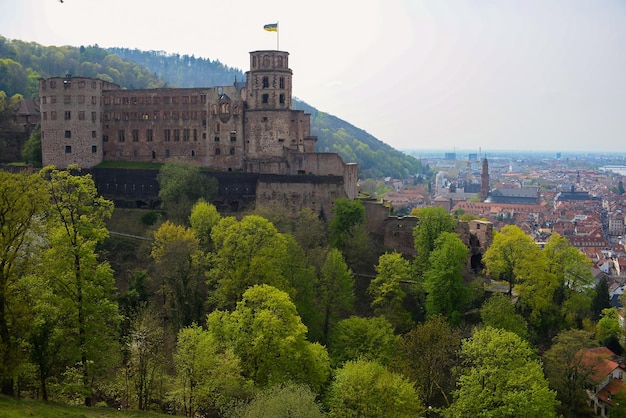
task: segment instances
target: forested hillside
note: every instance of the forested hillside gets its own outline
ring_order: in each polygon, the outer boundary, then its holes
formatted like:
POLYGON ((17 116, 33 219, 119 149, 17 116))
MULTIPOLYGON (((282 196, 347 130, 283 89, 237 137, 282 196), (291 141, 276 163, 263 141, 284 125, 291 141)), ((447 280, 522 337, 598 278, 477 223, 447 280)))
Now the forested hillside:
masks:
MULTIPOLYGON (((8 97, 18 94, 32 98, 38 95, 38 78, 71 74, 76 76, 95 77, 110 81, 126 88, 189 87, 206 87, 232 84, 235 80, 244 81, 245 76, 242 70, 229 67, 217 60, 157 51, 144 51, 121 48, 104 49, 97 46, 45 46, 35 43, 8 39, 0 36, 0 91, 4 91, 8 97)), ((296 99, 293 106, 312 114, 312 134, 318 136, 318 151, 337 152, 348 162, 358 162, 360 178, 396 177, 401 179, 414 174, 423 174, 424 170, 419 160, 396 150, 365 132, 338 118, 320 111, 308 104, 296 99)))

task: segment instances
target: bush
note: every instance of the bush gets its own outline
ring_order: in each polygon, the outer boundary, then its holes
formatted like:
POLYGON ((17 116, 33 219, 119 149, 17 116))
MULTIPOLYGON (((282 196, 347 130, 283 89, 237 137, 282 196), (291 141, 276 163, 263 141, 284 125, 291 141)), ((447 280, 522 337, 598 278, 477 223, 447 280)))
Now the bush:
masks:
POLYGON ((155 211, 151 211, 146 213, 141 218, 143 223, 148 226, 151 226, 155 224, 159 218, 159 212, 155 211))

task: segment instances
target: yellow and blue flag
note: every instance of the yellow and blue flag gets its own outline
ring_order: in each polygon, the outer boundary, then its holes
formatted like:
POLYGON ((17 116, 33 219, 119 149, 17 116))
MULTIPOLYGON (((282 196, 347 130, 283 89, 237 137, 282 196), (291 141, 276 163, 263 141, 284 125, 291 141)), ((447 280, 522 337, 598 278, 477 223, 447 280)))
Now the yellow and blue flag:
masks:
POLYGON ((278 23, 274 23, 272 24, 267 24, 263 26, 264 30, 272 32, 278 32, 278 23))

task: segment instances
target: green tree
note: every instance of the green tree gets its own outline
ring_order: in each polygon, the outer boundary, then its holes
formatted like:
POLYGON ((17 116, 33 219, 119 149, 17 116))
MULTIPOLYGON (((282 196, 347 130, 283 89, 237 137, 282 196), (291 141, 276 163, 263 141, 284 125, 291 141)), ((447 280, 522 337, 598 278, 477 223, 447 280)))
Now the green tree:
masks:
POLYGON ((488 327, 481 330, 476 330, 473 335, 462 343, 460 354, 463 364, 458 382, 458 388, 454 393, 454 401, 450 407, 443 411, 446 417, 556 417, 555 410, 558 404, 554 392, 549 389, 548 383, 543 374, 542 365, 535 357, 527 342, 515 334, 505 330, 488 327))
POLYGON ((165 309, 172 318, 172 324, 175 330, 201 320, 203 313, 203 305, 206 298, 206 288, 202 271, 204 260, 203 255, 199 248, 199 241, 193 230, 165 221, 155 233, 151 252, 151 256, 155 261, 157 268, 157 274, 163 279, 160 291, 163 295, 165 309))
POLYGON ((295 306, 286 293, 274 287, 264 284, 250 287, 245 293, 233 312, 215 311, 208 315, 208 325, 209 333, 226 348, 231 348, 241 361, 243 376, 250 379, 258 386, 265 387, 286 382, 290 380, 307 384, 314 390, 320 390, 329 377, 330 371, 330 360, 325 348, 317 343, 310 343, 306 338, 307 329, 302 323, 295 306))
POLYGON ((425 207, 412 211, 411 214, 417 217, 417 224, 413 232, 414 243, 417 254, 414 264, 417 270, 418 275, 424 274, 429 268, 430 253, 435 249, 435 242, 441 233, 446 232, 453 232, 457 222, 441 207, 425 207))
POLYGON ((171 219, 182 223, 188 220, 193 204, 201 198, 208 202, 213 198, 217 191, 217 182, 214 178, 205 176, 200 170, 200 168, 191 164, 182 162, 171 162, 163 165, 159 171, 157 178, 159 185, 159 196, 166 211, 171 219))
POLYGON ((174 358, 174 364, 176 369, 175 390, 170 394, 182 412, 189 417, 213 415, 225 409, 232 400, 249 395, 252 389, 249 381, 242 376, 242 369, 240 361, 231 348, 224 348, 214 338, 213 334, 195 325, 179 330, 174 358))
POLYGON ((394 252, 381 255, 376 269, 377 275, 371 282, 368 288, 368 292, 372 297, 371 307, 377 315, 384 315, 394 326, 396 330, 401 331, 409 329, 413 323, 410 312, 407 311, 404 306, 406 295, 402 283, 411 279, 411 269, 410 262, 399 253, 394 252))
POLYGON ((340 198, 335 200, 333 209, 334 215, 328 225, 329 229, 329 237, 331 245, 340 249, 344 248, 348 243, 351 238, 352 232, 354 227, 365 223, 365 209, 362 203, 357 200, 350 200, 346 198, 340 198))
POLYGON ((482 259, 485 266, 486 273, 492 277, 498 279, 503 279, 509 282, 509 295, 511 295, 514 287, 521 277, 529 277, 525 273, 532 271, 534 266, 541 261, 543 256, 535 242, 518 227, 513 225, 506 225, 500 232, 495 234, 492 245, 486 251, 482 259))
POLYGON ((430 255, 429 266, 424 275, 424 287, 427 293, 426 302, 426 311, 428 315, 435 315, 442 314, 452 323, 458 323, 462 312, 469 297, 469 289, 463 282, 463 271, 467 263, 468 249, 455 232, 442 232, 435 241, 435 245, 430 255))
POLYGON ((14 305, 18 300, 16 290, 17 285, 23 275, 32 271, 32 256, 40 252, 36 250, 38 245, 36 238, 41 227, 41 218, 47 207, 48 199, 40 177, 24 173, 16 174, 0 171, 0 375, 1 393, 6 394, 13 394, 13 381, 17 368, 21 362, 19 358, 20 352, 18 341, 26 335, 23 331, 18 330, 19 318, 13 315, 19 311, 14 305))
POLYGON ((317 308, 321 314, 321 327, 322 333, 320 338, 321 344, 326 344, 332 331, 338 320, 348 315, 352 312, 354 303, 354 279, 339 250, 332 248, 328 253, 322 269, 315 293, 316 295, 315 300, 317 308))
POLYGON ((42 126, 38 125, 31 133, 28 139, 24 144, 22 150, 22 156, 25 162, 34 166, 35 167, 41 167, 42 163, 41 138, 41 127, 42 126))
MULTIPOLYGON (((14 119, 14 113, 23 97, 21 94, 15 94, 10 97, 0 88, 0 152, 2 152, 6 146, 6 141, 13 136, 18 127, 14 119)), ((0 58, 0 77, 2 76, 2 70, 6 68, 4 59, 0 58)), ((2 85, 2 81, 0 78, 0 85, 2 85)), ((9 59, 8 61, 13 61, 9 59)))
POLYGON ((484 303, 480 311, 481 320, 485 326, 506 330, 514 333, 524 340, 527 336, 528 332, 528 325, 524 317, 516 312, 515 306, 509 297, 499 293, 495 293, 484 303))
POLYGON ((603 310, 611 307, 609 291, 608 284, 606 279, 602 277, 597 282, 594 289, 595 290, 594 295, 592 299, 591 305, 592 319, 597 320, 600 318, 603 310))
POLYGON ((587 402, 588 396, 585 390, 588 380, 593 373, 593 365, 583 360, 585 351, 596 346, 593 334, 587 331, 575 329, 561 331, 554 339, 552 345, 543 356, 546 374, 551 388, 556 391, 557 397, 560 402, 559 411, 564 417, 570 417, 591 416, 592 412, 587 402))
POLYGON ((455 383, 450 372, 457 364, 457 352, 461 343, 460 332, 456 329, 452 328, 443 316, 434 316, 419 324, 401 337, 398 348, 399 354, 393 368, 402 373, 415 383, 419 397, 425 406, 450 406, 450 395, 455 383))
POLYGON ((233 418, 322 418, 324 415, 322 411, 322 405, 317 402, 315 393, 306 385, 287 382, 287 383, 266 388, 257 393, 249 403, 236 407, 234 411, 228 415, 233 418))
POLYGON ((57 170, 50 166, 40 172, 47 185, 52 204, 47 225, 49 248, 45 251, 42 275, 56 296, 66 340, 66 349, 71 366, 78 363, 83 377, 82 382, 86 395, 84 404, 91 404, 90 393, 96 378, 111 365, 111 356, 116 347, 115 334, 110 331, 115 329, 119 320, 117 305, 113 300, 115 285, 112 271, 108 263, 98 261, 95 247, 109 235, 104 221, 112 215, 113 203, 99 196, 90 175, 72 174, 76 167, 68 167, 68 171, 57 170))
POLYGON ((391 372, 384 366, 376 362, 360 360, 346 362, 336 373, 329 390, 326 401, 330 417, 347 417, 376 418, 386 416, 391 416, 399 418, 420 416, 425 410, 418 400, 417 394, 412 383, 402 375, 391 372))
POLYGON ((375 361, 384 365, 389 364, 394 357, 399 338, 395 335, 392 324, 384 317, 365 318, 353 316, 338 322, 331 336, 329 343, 331 358, 334 364, 340 365, 346 361, 361 359, 375 361))
POLYGON ((596 338, 601 344, 605 345, 615 352, 616 354, 621 355, 623 351, 620 341, 622 340, 624 334, 622 326, 620 324, 620 317, 617 308, 607 308, 602 311, 602 316, 596 326, 596 338))
POLYGON ((232 309, 241 298, 246 289, 257 284, 269 284, 291 294, 292 290, 282 270, 287 256, 287 242, 285 237, 277 231, 273 224, 266 219, 255 215, 247 215, 240 222, 230 217, 222 218, 218 224, 213 227, 211 234, 213 244, 217 250, 212 259, 212 269, 207 273, 209 285, 215 289, 210 298, 210 303, 222 309, 232 309))
POLYGON ((213 247, 211 239, 211 230, 219 221, 221 217, 217 209, 213 204, 207 203, 204 199, 200 199, 192 206, 191 213, 189 220, 192 229, 195 233, 199 240, 201 248, 205 251, 212 251, 213 247))

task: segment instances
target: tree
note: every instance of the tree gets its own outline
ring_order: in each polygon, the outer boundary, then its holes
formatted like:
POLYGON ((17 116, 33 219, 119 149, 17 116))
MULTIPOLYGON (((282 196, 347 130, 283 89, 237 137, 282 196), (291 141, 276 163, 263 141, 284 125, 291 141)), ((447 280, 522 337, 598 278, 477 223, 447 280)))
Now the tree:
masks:
POLYGON ((200 320, 203 314, 203 305, 206 298, 206 290, 204 284, 204 278, 202 274, 203 260, 203 255, 199 248, 199 241, 193 230, 165 221, 155 233, 151 252, 151 256, 158 267, 157 274, 163 278, 163 284, 161 290, 166 310, 172 317, 172 322, 175 331, 200 320))
POLYGON ((212 269, 207 273, 209 285, 215 289, 210 298, 210 303, 222 309, 232 309, 241 298, 246 289, 257 284, 269 284, 291 294, 292 290, 282 270, 287 254, 286 238, 277 231, 273 224, 266 219, 255 215, 247 215, 240 222, 230 217, 222 218, 218 224, 213 227, 211 234, 214 246, 217 250, 212 259, 212 269))
POLYGON ((486 273, 492 277, 508 281, 509 285, 509 295, 511 295, 514 287, 521 277, 529 277, 525 273, 532 271, 534 266, 543 260, 543 255, 533 240, 518 227, 513 225, 506 225, 500 232, 495 234, 492 245, 486 251, 482 259, 485 266, 486 273))
POLYGON ((428 315, 435 315, 442 314, 452 323, 458 323, 464 307, 469 297, 469 289, 463 282, 463 271, 467 262, 468 249, 456 234, 451 232, 442 232, 435 241, 435 245, 430 255, 428 267, 424 275, 424 287, 427 293, 426 302, 426 311, 428 315))
POLYGON ((555 409, 558 403, 554 392, 549 389, 540 362, 534 358, 534 354, 527 342, 515 334, 504 330, 488 327, 475 331, 471 338, 463 341, 460 352, 463 365, 458 382, 458 388, 454 393, 454 401, 450 407, 442 412, 447 417, 556 417, 555 409))
POLYGON ((560 402, 559 411, 564 417, 575 417, 591 415, 591 411, 586 401, 588 396, 585 390, 589 378, 593 373, 593 365, 583 361, 585 351, 596 346, 592 333, 583 330, 571 329, 560 332, 554 339, 552 345, 543 356, 546 374, 551 388, 556 391, 557 397, 560 402))
POLYGON ((355 226, 362 225, 365 223, 365 209, 362 203, 357 200, 350 200, 346 198, 340 198, 335 200, 333 209, 334 215, 328 226, 329 228, 329 237, 331 245, 337 248, 342 249, 348 242, 351 236, 351 232, 355 226))
POLYGON ((175 389, 171 395, 182 410, 185 415, 189 417, 212 414, 222 410, 234 399, 248 396, 251 391, 250 383, 242 375, 242 369, 240 361, 231 348, 223 348, 211 332, 205 330, 195 324, 189 327, 181 329, 178 334, 174 362, 176 370, 175 389))
POLYGON ((461 343, 461 337, 459 331, 452 328, 443 316, 435 316, 428 319, 423 323, 418 325, 402 336, 399 342, 398 358, 394 365, 394 369, 402 373, 414 382, 420 399, 424 405, 433 406, 450 406, 449 398, 455 382, 450 372, 457 363, 457 352, 461 343))
POLYGON ((320 338, 321 344, 326 344, 333 329, 338 320, 346 316, 352 312, 354 301, 354 280, 351 272, 344 261, 342 256, 339 250, 332 248, 327 254, 316 289, 316 305, 321 315, 321 327, 322 333, 320 338))
POLYGON ((229 416, 233 418, 322 418, 324 415, 322 411, 322 406, 317 402, 315 393, 306 385, 288 382, 286 383, 266 388, 257 393, 249 403, 237 407, 229 416))
POLYGON ((347 361, 361 359, 375 361, 384 365, 389 364, 394 357, 399 338, 395 335, 392 324, 384 317, 365 318, 353 316, 338 322, 331 336, 329 344, 331 358, 334 364, 340 365, 347 361))
POLYGON ((520 338, 525 339, 528 333, 528 325, 524 317, 516 312, 515 306, 509 297, 499 293, 495 293, 484 303, 480 311, 481 320, 485 326, 501 329, 512 332, 519 336, 520 338))
POLYGON ((617 354, 621 355, 624 351, 620 343, 624 334, 622 326, 620 324, 620 317, 617 308, 607 308, 602 311, 602 316, 596 326, 596 339, 602 344, 608 347, 617 354))
POLYGON ((104 220, 110 217, 113 210, 113 203, 99 196, 91 176, 71 173, 78 168, 70 166, 67 171, 57 170, 50 166, 44 168, 40 173, 45 180, 52 204, 47 226, 49 246, 45 253, 41 273, 56 296, 66 340, 65 348, 71 365, 80 364, 86 406, 91 404, 91 386, 98 374, 111 365, 111 358, 115 345, 115 335, 110 330, 115 329, 119 320, 117 305, 112 299, 115 286, 112 271, 108 263, 97 261, 96 246, 109 235, 104 220))
POLYGON ((41 167, 42 163, 41 138, 41 127, 42 126, 38 125, 31 133, 28 139, 24 144, 22 150, 22 156, 25 162, 32 165, 36 167, 41 167))
POLYGON ((385 253, 379 257, 379 261, 376 267, 377 274, 376 278, 372 280, 368 288, 368 292, 372 297, 371 305, 376 315, 384 315, 394 326, 397 330, 402 331, 409 329, 413 323, 410 313, 404 307, 406 293, 402 287, 402 282, 405 282, 411 278, 411 269, 410 262, 402 257, 400 253, 385 253))
POLYGON ((210 234, 212 229, 219 221, 221 217, 215 206, 207 202, 203 199, 200 199, 193 205, 189 219, 191 228, 195 233, 199 240, 200 246, 204 251, 212 251, 213 247, 210 234))
POLYGON ((330 361, 325 348, 317 343, 310 343, 306 338, 306 329, 297 313, 295 306, 286 293, 274 287, 265 284, 249 287, 233 312, 215 311, 208 315, 208 329, 215 341, 219 341, 223 348, 232 350, 241 361, 242 375, 261 387, 266 387, 286 382, 290 380, 307 384, 314 390, 320 390, 329 377, 330 371, 330 361))
POLYGON ((213 178, 205 176, 200 170, 200 168, 189 163, 179 162, 171 162, 163 165, 159 171, 157 178, 159 185, 159 196, 166 211, 171 219, 181 222, 187 222, 193 204, 202 198, 206 201, 210 201, 217 192, 217 181, 213 178))
POLYGON ((0 171, 0 361, 0 367, 1 393, 6 394, 13 394, 13 380, 16 368, 20 364, 18 347, 17 342, 26 335, 15 329, 20 320, 11 314, 17 311, 13 306, 17 301, 16 286, 22 276, 32 270, 29 264, 32 260, 32 256, 38 253, 35 249, 38 245, 36 237, 41 226, 41 218, 47 207, 48 199, 40 177, 24 173, 16 174, 0 171))
POLYGON ((418 275, 422 275, 428 270, 430 254, 435 249, 435 242, 441 233, 446 232, 453 232, 457 222, 441 207, 436 207, 426 207, 418 209, 414 209, 411 214, 417 217, 417 224, 413 232, 414 242, 417 255, 414 264, 418 275))
POLYGON ((384 416, 391 416, 399 418, 420 416, 425 410, 418 400, 415 389, 410 381, 401 375, 391 372, 385 366, 372 361, 356 360, 346 362, 336 373, 329 390, 326 401, 331 417, 349 417, 376 418, 384 416))
POLYGON ((611 307, 609 291, 607 280, 605 278, 601 277, 597 282, 594 289, 595 290, 594 295, 592 299, 591 306, 592 318, 597 321, 601 316, 602 311, 607 308, 611 307))

